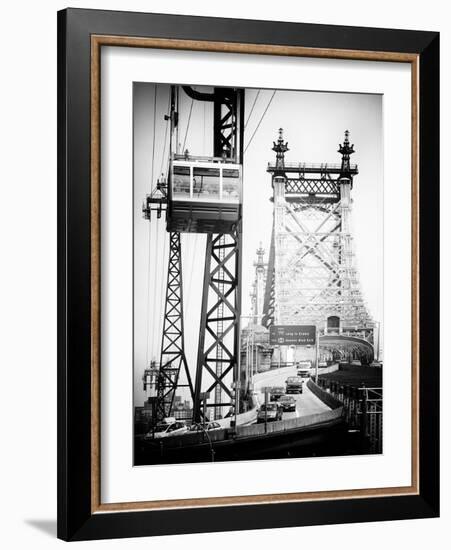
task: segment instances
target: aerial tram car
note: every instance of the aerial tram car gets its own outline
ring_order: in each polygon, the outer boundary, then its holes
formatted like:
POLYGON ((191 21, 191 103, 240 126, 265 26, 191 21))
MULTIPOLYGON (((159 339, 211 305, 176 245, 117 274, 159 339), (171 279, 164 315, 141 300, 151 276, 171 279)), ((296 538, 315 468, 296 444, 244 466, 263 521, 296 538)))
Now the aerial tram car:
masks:
POLYGON ((213 146, 212 155, 206 156, 193 154, 187 149, 181 152, 178 140, 178 116, 171 117, 171 137, 166 222, 168 231, 203 233, 230 233, 235 230, 241 216, 242 192, 242 151, 243 127, 241 122, 244 105, 244 90, 224 88, 214 88, 211 93, 199 92, 188 86, 179 87, 174 86, 172 90, 171 104, 175 115, 180 93, 185 93, 194 101, 205 101, 213 104, 213 146))
POLYGON ((241 165, 218 157, 203 158, 178 155, 174 155, 171 165, 169 184, 167 226, 169 231, 204 233, 225 233, 233 231, 240 218, 241 192, 241 165))

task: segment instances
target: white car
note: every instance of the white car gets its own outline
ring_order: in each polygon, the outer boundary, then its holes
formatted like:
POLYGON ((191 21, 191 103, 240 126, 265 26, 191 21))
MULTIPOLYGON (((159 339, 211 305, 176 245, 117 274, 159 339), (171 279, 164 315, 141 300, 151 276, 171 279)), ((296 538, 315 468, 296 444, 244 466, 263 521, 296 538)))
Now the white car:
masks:
POLYGON ((157 439, 164 438, 172 436, 179 435, 186 433, 188 429, 185 422, 181 421, 177 421, 169 423, 164 422, 157 425, 153 431, 152 430, 146 434, 145 439, 149 439, 153 438, 157 439))
POLYGON ((311 366, 311 362, 309 361, 300 361, 297 365, 297 376, 301 377, 302 378, 310 378, 311 366))

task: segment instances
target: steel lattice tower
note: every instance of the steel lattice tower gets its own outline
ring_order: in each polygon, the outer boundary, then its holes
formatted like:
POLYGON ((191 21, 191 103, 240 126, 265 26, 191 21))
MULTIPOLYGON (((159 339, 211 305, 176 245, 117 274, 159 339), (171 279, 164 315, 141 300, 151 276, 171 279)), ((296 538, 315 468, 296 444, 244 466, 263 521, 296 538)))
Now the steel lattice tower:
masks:
POLYGON ((180 233, 172 231, 169 236, 170 244, 170 250, 168 265, 166 296, 159 370, 156 385, 157 395, 155 417, 154 421, 158 422, 171 414, 175 395, 177 388, 188 387, 192 397, 193 393, 193 386, 185 355, 184 336, 182 266, 180 233), (179 379, 182 368, 186 377, 186 384, 181 384, 179 379))
MULTIPOLYGON (((244 89, 215 87, 212 92, 199 91, 190 86, 173 86, 170 91, 170 113, 164 118, 171 123, 168 176, 163 176, 152 193, 147 196, 143 207, 144 217, 150 220, 151 211, 155 210, 159 219, 163 209, 166 213, 166 229, 170 234, 170 250, 163 334, 159 367, 154 362, 143 374, 144 387, 156 385, 154 421, 159 421, 170 414, 176 391, 184 385, 180 383, 180 370, 184 368, 193 403, 193 422, 209 419, 209 408, 214 407, 214 418, 222 418, 224 412, 233 413, 239 404, 239 336, 240 300, 241 216, 244 115, 244 89), (180 233, 203 233, 207 235, 195 383, 192 384, 184 349, 182 264, 181 257, 180 233), (186 148, 183 154, 179 154, 179 94, 181 89, 194 101, 213 103, 213 155, 209 157, 194 155, 186 148)), ((191 113, 190 109, 186 130, 187 135, 191 113)))
POLYGON ((263 324, 294 325, 312 324, 318 327, 320 335, 331 334, 356 336, 372 343, 374 323, 367 309, 361 291, 354 259, 350 221, 351 215, 353 178, 358 172, 357 165, 350 165, 350 156, 354 151, 354 146, 349 143, 349 132, 345 131, 345 140, 338 150, 342 157, 342 164, 321 164, 285 163, 284 155, 289 150, 280 128, 278 140, 274 142, 273 149, 276 153, 276 162, 268 165, 267 171, 272 174, 274 216, 268 267, 263 324))
POLYGON ((238 277, 240 256, 240 236, 237 231, 235 234, 208 235, 204 275, 204 287, 198 361, 194 392, 194 420, 198 422, 202 420, 204 414, 202 406, 213 407, 217 410, 223 410, 235 404, 234 390, 226 383, 226 377, 232 373, 234 383, 237 377, 238 351, 239 347, 238 336, 240 297, 240 290, 238 277), (206 403, 207 397, 212 392, 214 397, 214 402, 206 403), (203 384, 207 386, 202 393, 203 384))

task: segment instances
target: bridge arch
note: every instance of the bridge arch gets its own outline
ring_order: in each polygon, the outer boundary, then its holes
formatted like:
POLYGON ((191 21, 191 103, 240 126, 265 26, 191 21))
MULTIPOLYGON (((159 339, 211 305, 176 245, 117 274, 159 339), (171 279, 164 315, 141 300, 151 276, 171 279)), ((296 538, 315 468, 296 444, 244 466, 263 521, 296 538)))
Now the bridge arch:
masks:
POLYGON ((330 315, 327 319, 327 333, 330 334, 339 334, 340 330, 340 317, 337 315, 330 315))
POLYGON ((339 356, 345 360, 359 359, 364 366, 370 364, 374 359, 374 348, 372 344, 365 339, 341 334, 328 334, 319 337, 319 348, 326 349, 332 353, 335 357, 339 356))

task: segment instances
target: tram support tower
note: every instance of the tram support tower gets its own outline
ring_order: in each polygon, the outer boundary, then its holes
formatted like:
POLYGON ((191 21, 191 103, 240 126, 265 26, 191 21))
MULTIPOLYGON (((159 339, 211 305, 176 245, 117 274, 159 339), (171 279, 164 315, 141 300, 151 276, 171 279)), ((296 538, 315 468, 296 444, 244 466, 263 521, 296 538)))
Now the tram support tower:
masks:
POLYGON ((201 422, 209 418, 209 409, 214 408, 214 418, 221 418, 225 412, 234 411, 239 404, 239 392, 234 390, 239 379, 239 329, 241 293, 241 236, 244 105, 244 89, 214 87, 211 92, 199 91, 190 86, 172 86, 170 92, 170 113, 165 117, 170 123, 170 137, 168 173, 157 185, 153 193, 147 197, 144 209, 145 217, 150 217, 152 210, 156 210, 158 218, 166 210, 166 229, 170 236, 170 255, 166 296, 166 311, 177 313, 177 339, 172 339, 175 326, 169 315, 165 320, 161 350, 160 374, 157 378, 157 409, 159 415, 170 412, 175 393, 180 386, 179 377, 181 366, 185 369, 193 404, 193 422, 201 422), (183 314, 183 293, 181 260, 182 238, 183 233, 206 233, 206 244, 197 361, 193 386, 185 354, 183 314), (211 104, 213 117, 212 146, 211 155, 197 155, 187 149, 180 151, 179 133, 181 93, 191 99, 191 112, 194 102, 207 102, 211 104), (164 360, 169 354, 178 360, 164 360))

